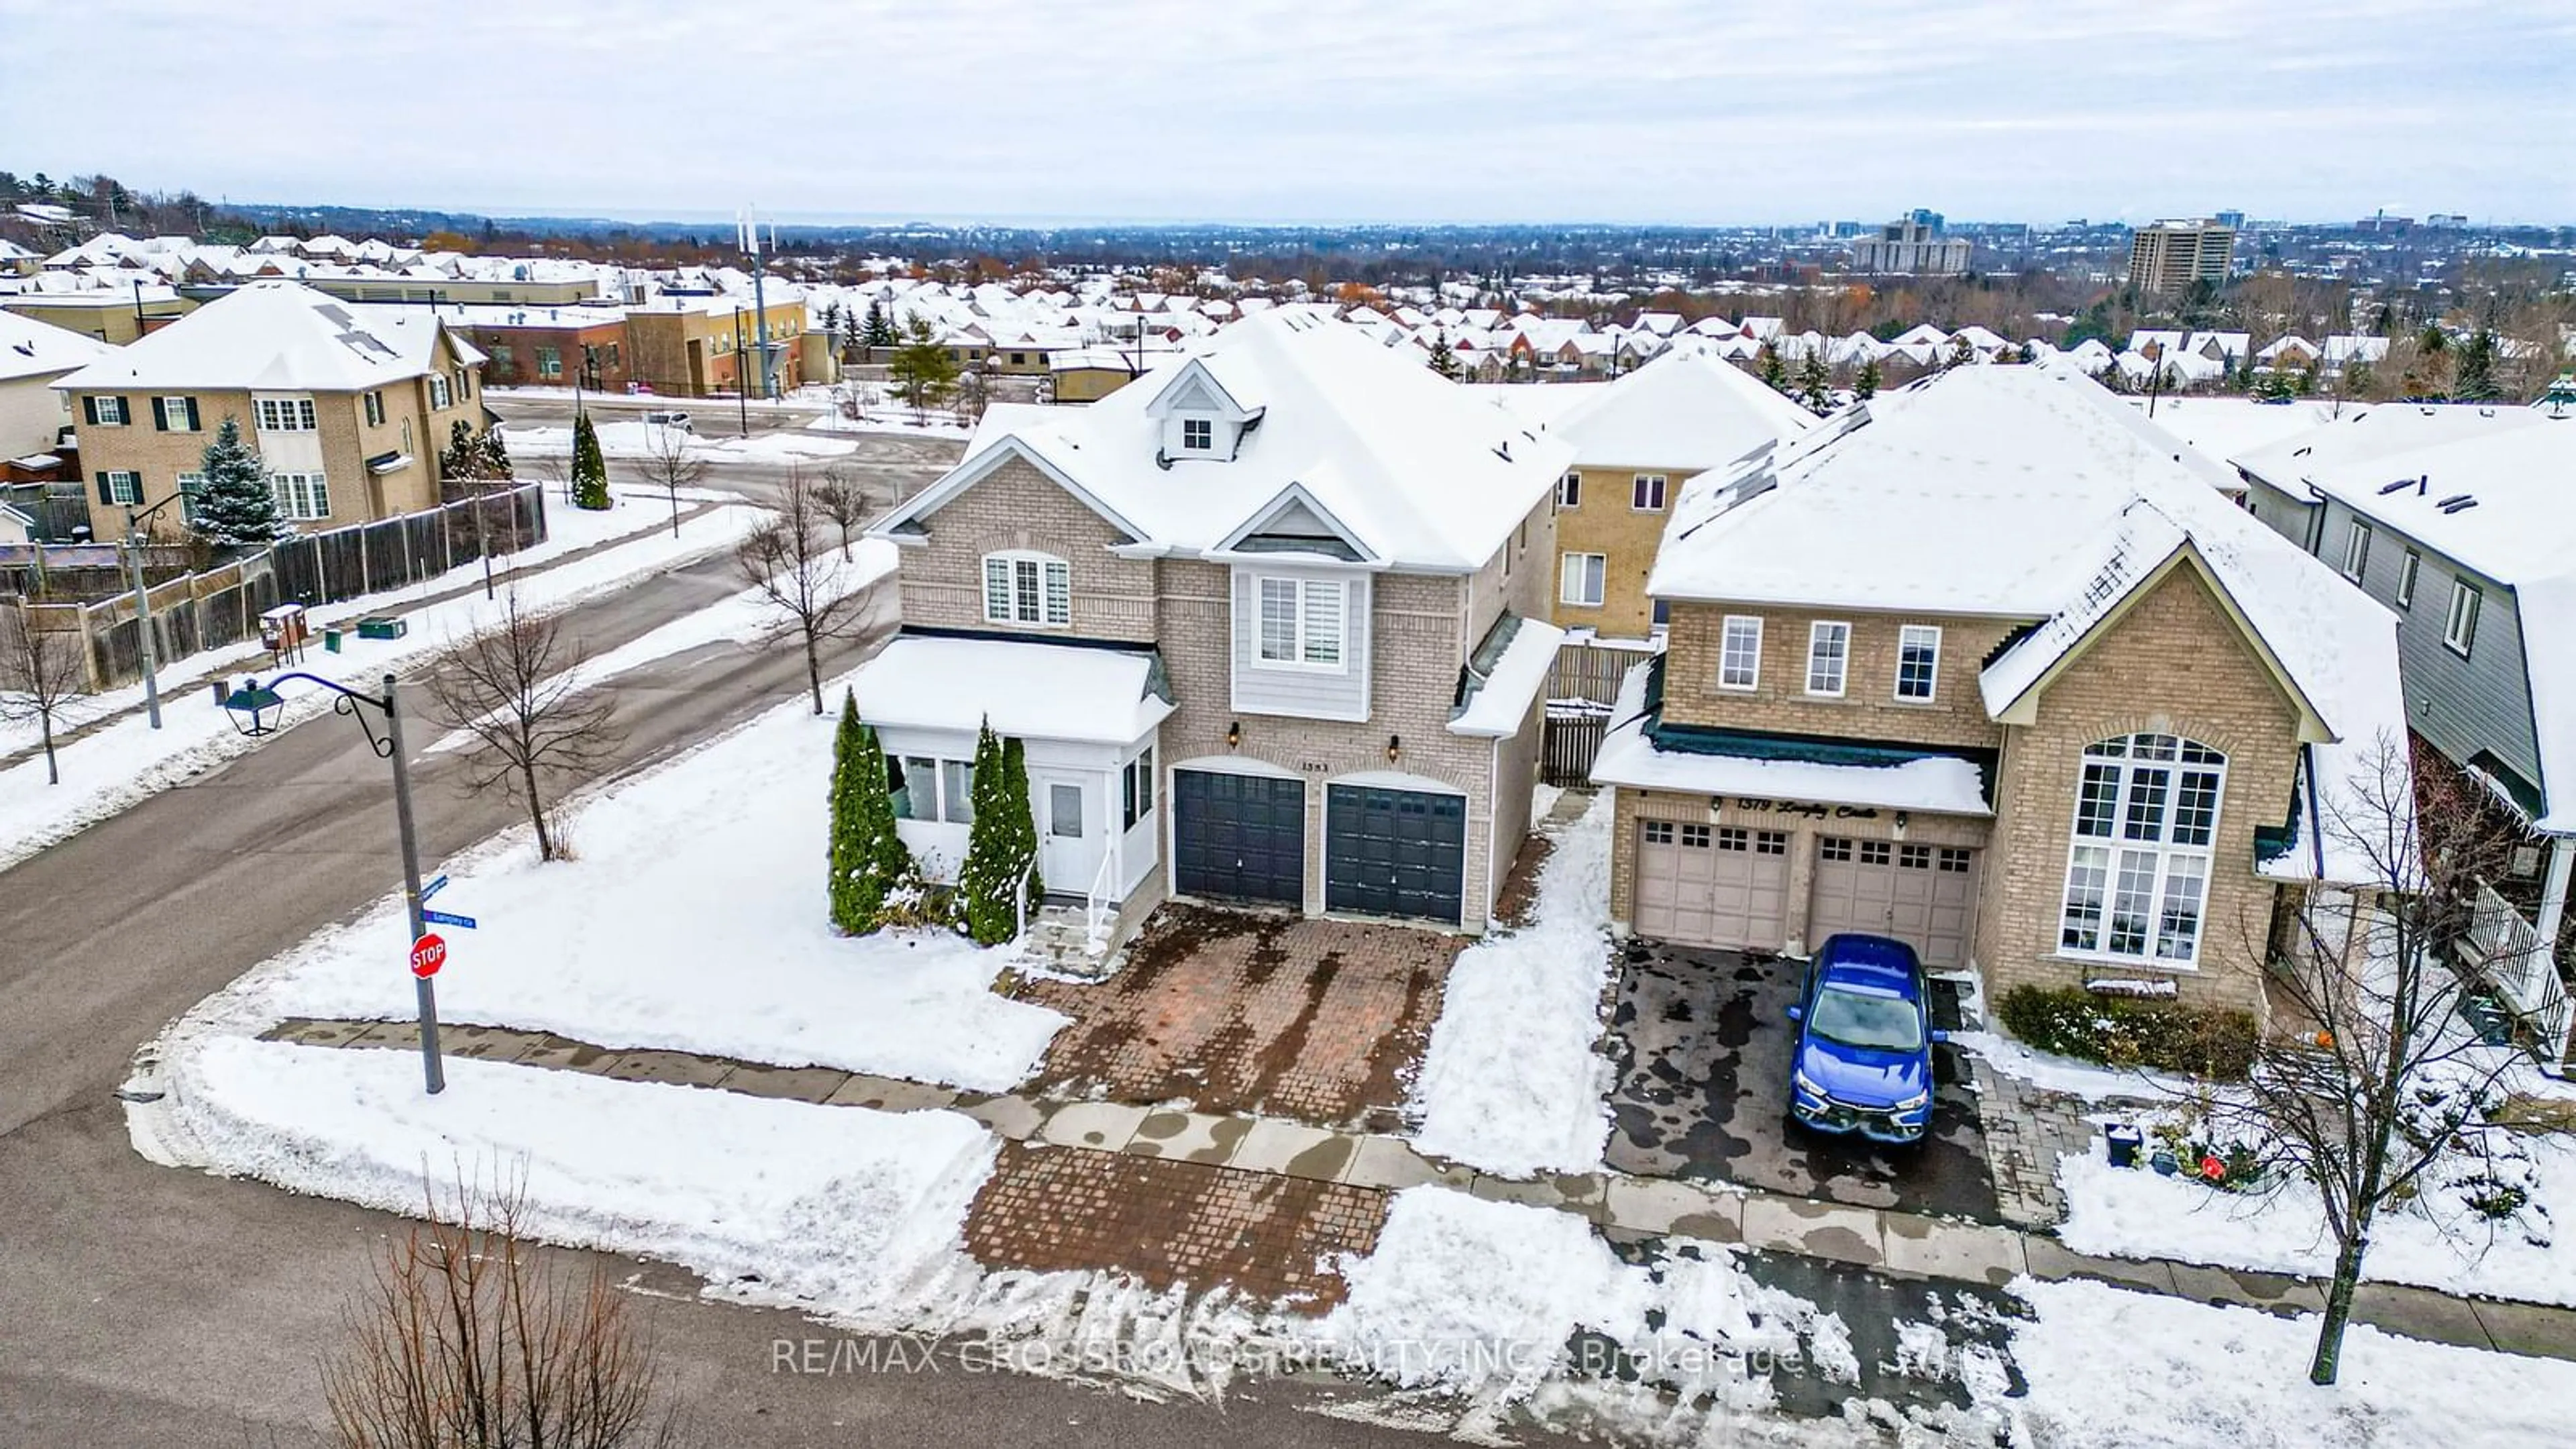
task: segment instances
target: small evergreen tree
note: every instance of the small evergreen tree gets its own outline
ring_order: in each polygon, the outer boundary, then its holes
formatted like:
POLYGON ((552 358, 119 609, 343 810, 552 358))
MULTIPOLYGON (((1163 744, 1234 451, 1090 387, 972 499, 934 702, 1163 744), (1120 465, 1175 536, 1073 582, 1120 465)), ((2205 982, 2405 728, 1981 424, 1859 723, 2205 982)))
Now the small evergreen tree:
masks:
POLYGON ((1874 355, 1864 360, 1855 380, 1854 393, 1857 400, 1866 401, 1873 397, 1882 384, 1883 374, 1879 361, 1874 355))
POLYGON ((1945 363, 1945 367, 1955 367, 1973 364, 1976 360, 1976 354, 1972 343, 1963 336, 1955 338, 1945 363))
POLYGON ((201 456, 200 467, 204 480, 189 527, 207 543, 219 548, 250 549, 264 547, 294 532, 280 513, 260 456, 242 439, 236 418, 227 415, 201 456))
POLYGON ((482 476, 488 479, 507 480, 515 477, 514 465, 500 431, 495 427, 482 432, 477 440, 484 470, 482 476))
POLYGON ((917 315, 908 319, 904 339, 889 362, 889 378, 896 397, 914 411, 916 421, 925 421, 929 410, 947 399, 960 370, 927 318, 917 315))
POLYGON ((611 506, 605 461, 594 427, 587 414, 577 415, 574 430, 572 501, 576 507, 591 511, 606 510, 611 506))
POLYGON ((1821 415, 1832 411, 1833 401, 1830 370, 1820 350, 1810 352, 1801 364, 1796 395, 1798 401, 1811 411, 1821 415))
POLYGON ((888 894, 914 876, 914 861, 897 832, 885 758, 872 729, 859 721, 853 694, 845 691, 844 710, 836 736, 831 792, 829 905, 834 927, 846 936, 874 931, 881 922, 888 894))
POLYGON ((1020 909, 1015 897, 1023 872, 1027 871, 1027 902, 1033 906, 1044 890, 1034 865, 1036 837, 1030 809, 1023 753, 1017 739, 1006 744, 996 737, 987 721, 979 732, 971 789, 972 813, 968 851, 959 873, 958 892, 965 931, 980 945, 998 945, 1013 938, 1020 909))
POLYGON ((449 442, 439 455, 439 470, 441 478, 449 480, 478 480, 484 476, 485 454, 469 423, 462 418, 452 422, 449 442))
POLYGON ((1757 357, 1757 374, 1765 385, 1785 394, 1789 391, 1786 366, 1777 349, 1772 343, 1765 341, 1759 350, 1757 357))
POLYGON ((882 300, 870 302, 862 331, 863 344, 872 349, 898 346, 899 338, 882 300))
POLYGON ((2492 402, 2502 395, 2495 373, 2496 339, 2492 331, 2483 327, 2474 333, 2457 349, 2452 390, 2453 400, 2464 402, 2492 402))
POLYGON ((1460 377, 1463 369, 1443 329, 1437 333, 1429 355, 1429 366, 1437 375, 1454 381, 1460 377))

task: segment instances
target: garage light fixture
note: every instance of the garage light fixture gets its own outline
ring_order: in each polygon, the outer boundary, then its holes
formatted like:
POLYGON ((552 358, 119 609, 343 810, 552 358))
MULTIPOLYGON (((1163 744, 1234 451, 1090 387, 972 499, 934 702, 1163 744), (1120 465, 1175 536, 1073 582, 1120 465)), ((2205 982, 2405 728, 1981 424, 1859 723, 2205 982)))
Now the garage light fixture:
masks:
POLYGON ((1231 751, 1239 747, 1242 734, 1242 728, 1239 720, 1230 722, 1225 736, 1227 748, 1231 751))
POLYGON ((1386 758, 1391 765, 1399 759, 1401 745, 1400 736, 1391 733, 1386 746, 1386 758))

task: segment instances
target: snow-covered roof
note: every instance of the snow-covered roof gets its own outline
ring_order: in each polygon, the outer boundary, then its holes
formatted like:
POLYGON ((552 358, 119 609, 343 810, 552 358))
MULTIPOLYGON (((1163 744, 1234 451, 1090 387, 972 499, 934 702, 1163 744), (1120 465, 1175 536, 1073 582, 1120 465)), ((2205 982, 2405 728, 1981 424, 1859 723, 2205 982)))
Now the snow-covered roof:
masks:
MULTIPOLYGON (((1952 370, 1846 410, 1806 436, 1722 473, 1704 474, 1684 485, 1647 587, 1653 597, 2007 617, 2039 625, 1987 666, 1981 685, 1990 716, 2003 717, 2127 597, 2165 570, 2186 562, 2203 570, 2303 712, 2322 788, 2338 800, 2384 739, 2406 738, 2393 615, 2211 487, 2205 466, 2174 458, 2173 440, 2120 399, 2063 367, 2005 366, 1952 370)), ((2342 880, 2369 879, 2366 864, 2335 858, 2330 841, 2325 875, 2342 880)))
POLYGON ((92 338, 0 308, 0 381, 51 376, 76 369, 115 354, 118 349, 92 338))
POLYGON ((1123 745, 1136 741, 1171 714, 1173 705, 1154 691, 1156 660, 1147 652, 1001 640, 902 635, 892 641, 855 675, 852 685, 862 718, 872 726, 973 732, 986 722, 1000 735, 1123 745), (1009 680, 1009 689, 992 689, 996 680, 1009 680))
POLYGON ((1572 447, 1577 465, 1667 467, 1705 470, 1736 460, 1754 447, 1805 431, 1815 420, 1812 414, 1748 374, 1692 342, 1591 393, 1546 429, 1572 447))
MULTIPOLYGON (((2546 421, 2545 415, 2530 409, 2462 404, 2409 404, 2346 408, 2341 415, 2325 418, 2320 425, 2229 454, 2230 461, 2246 472, 2305 502, 2307 479, 2351 465, 2372 463, 2404 453, 2489 433, 2546 421)), ((2391 482, 2398 474, 2392 472, 2377 482, 2391 482)))
MULTIPOLYGON (((428 309, 346 303, 293 281, 264 281, 248 284, 56 382, 58 389, 88 391, 130 388, 356 391, 415 377, 433 369, 436 342, 446 329, 428 309)), ((471 363, 482 355, 460 339, 450 339, 458 356, 471 363)))
POLYGON ((1505 739, 1517 734, 1550 677, 1559 649, 1566 636, 1564 629, 1532 618, 1517 618, 1510 639, 1465 704, 1447 724, 1451 734, 1505 739))
POLYGON ((1591 777, 1596 784, 1735 797, 1753 797, 1973 816, 1991 816, 1981 772, 1975 762, 1952 754, 1931 753, 1912 759, 1882 764, 1842 764, 1755 754, 1659 748, 1650 731, 1658 712, 1648 706, 1648 682, 1655 665, 1643 662, 1628 671, 1611 714, 1612 725, 1597 753, 1591 777))
MULTIPOLYGON (((2157 399, 2152 420, 2157 427, 2210 462, 2228 467, 2234 457, 2368 410, 2373 405, 2344 401, 2297 400, 2274 403, 2239 397, 2167 396, 2157 399)), ((2148 400, 2132 397, 2128 403, 2144 413, 2148 400)))
POLYGON ((882 536, 929 515, 1010 455, 1027 458, 1147 549, 1185 555, 1209 554, 1294 498, 1321 512, 1371 564, 1461 573, 1482 567, 1563 473, 1569 450, 1356 328, 1280 310, 1239 322, 1097 403, 1018 425, 971 453, 949 474, 876 525, 882 536), (1231 405, 1243 430, 1231 457, 1173 456, 1165 448, 1164 403, 1212 389, 1231 405))

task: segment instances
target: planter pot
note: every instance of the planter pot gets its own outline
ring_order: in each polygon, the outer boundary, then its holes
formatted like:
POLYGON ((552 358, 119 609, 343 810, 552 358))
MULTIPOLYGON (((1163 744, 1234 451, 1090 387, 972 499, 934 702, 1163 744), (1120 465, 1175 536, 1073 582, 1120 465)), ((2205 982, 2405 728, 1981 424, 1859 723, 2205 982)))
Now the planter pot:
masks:
POLYGON ((2115 1123, 2108 1127, 2105 1134, 2110 1164, 2115 1168, 2133 1169, 2137 1166, 2144 1139, 2143 1131, 2131 1123, 2115 1123))
POLYGON ((2180 1166, 2178 1157, 2171 1150, 2159 1149, 2150 1156, 2150 1165, 2157 1174, 2170 1177, 2176 1175, 2180 1166))

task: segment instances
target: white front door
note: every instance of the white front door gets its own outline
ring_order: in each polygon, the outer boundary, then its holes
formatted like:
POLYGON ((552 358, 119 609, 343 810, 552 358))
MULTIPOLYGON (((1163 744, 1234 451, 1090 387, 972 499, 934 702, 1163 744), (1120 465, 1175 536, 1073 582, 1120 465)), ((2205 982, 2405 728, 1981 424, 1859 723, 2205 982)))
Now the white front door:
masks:
POLYGON ((1080 896, 1090 892, 1103 859, 1107 838, 1106 799, 1099 776, 1086 773, 1031 771, 1033 813, 1040 833, 1040 871, 1049 892, 1080 896))

